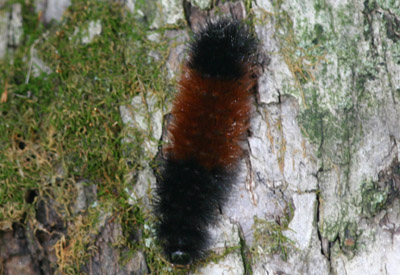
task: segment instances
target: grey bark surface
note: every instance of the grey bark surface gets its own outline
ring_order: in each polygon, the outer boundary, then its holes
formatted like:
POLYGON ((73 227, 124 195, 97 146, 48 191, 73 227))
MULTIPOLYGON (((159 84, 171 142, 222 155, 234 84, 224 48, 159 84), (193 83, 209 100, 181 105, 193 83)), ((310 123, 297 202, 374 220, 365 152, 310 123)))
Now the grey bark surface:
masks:
MULTIPOLYGON (((196 274, 355 274, 399 274, 400 252, 400 159, 400 5, 398 1, 362 0, 306 0, 284 1, 258 0, 251 2, 252 20, 263 51, 269 60, 259 81, 258 95, 255 101, 247 147, 248 156, 241 164, 241 173, 217 227, 211 229, 215 240, 211 250, 224 257, 199 268, 196 274), (241 247, 241 253, 227 251, 228 247, 241 247), (262 238, 270 233, 272 238, 262 238), (276 237, 281 241, 277 246, 276 237)), ((51 274, 56 264, 53 238, 58 232, 52 232, 61 218, 50 212, 54 202, 48 200, 38 205, 46 217, 37 216, 51 234, 41 235, 41 243, 36 242, 28 228, 14 228, 13 232, 0 233, 1 249, 0 253, 7 274, 37 274, 40 269, 43 274, 51 274)), ((110 245, 122 234, 120 224, 106 222, 109 214, 105 213, 96 245, 100 252, 85 267, 87 272, 93 274, 142 274, 147 272, 144 253, 138 252, 124 268, 118 265, 118 251, 110 245)), ((145 141, 143 147, 149 156, 157 155, 157 142, 162 136, 163 115, 170 110, 159 110, 156 100, 150 93, 144 97, 133 98, 131 107, 121 106, 120 113, 126 127, 134 127, 146 132, 151 139, 145 141)), ((200 9, 210 7, 212 1, 169 1, 159 0, 152 27, 156 29, 185 19, 185 12, 193 26, 200 20, 197 16, 206 14, 200 9)), ((14 4, 10 12, 0 13, 0 58, 17 46, 21 38, 21 4, 14 4)), ((154 187, 155 177, 148 163, 142 163, 143 169, 130 178, 135 182, 131 204, 140 204, 145 211, 151 212, 151 191, 154 187)), ((175 78, 185 54, 184 42, 189 40, 187 30, 168 30, 167 35, 179 42, 171 51, 166 67, 169 77, 175 78)), ((58 20, 71 1, 37 0, 37 11, 43 11, 45 21, 58 20)), ((219 6, 223 13, 245 14, 250 10, 247 4, 237 2, 219 6)), ((81 187, 75 211, 84 209, 97 191, 81 187)), ((102 30, 99 23, 91 21, 86 43, 102 30)), ((135 1, 125 1, 129 10, 135 13, 135 1)), ((40 60, 36 60, 37 67, 44 71, 49 70, 40 60)), ((149 39, 162 39, 156 35, 150 34, 149 39)), ((61 232, 66 228, 58 226, 57 230, 61 232)), ((150 53, 153 58, 157 59, 157 53, 150 53)), ((128 138, 124 142, 135 142, 128 138)))
MULTIPOLYGON (((258 274, 397 274, 400 260, 399 213, 399 182, 400 92, 400 11, 398 3, 378 1, 282 1, 278 4, 268 0, 251 2, 256 32, 270 61, 259 81, 259 92, 252 120, 251 135, 248 139, 249 161, 243 161, 242 172, 222 220, 239 226, 246 245, 254 252, 250 262, 252 273, 258 274), (290 221, 287 229, 282 232, 289 244, 287 259, 271 254, 267 243, 254 242, 255 218, 267 221, 283 220, 286 214, 290 221)), ((200 274, 231 274, 233 260, 229 263, 212 264, 199 270, 200 274)), ((188 7, 192 15, 201 14, 197 7, 208 6, 194 1, 188 7)), ((238 262, 237 270, 241 270, 243 262, 238 262)), ((167 8, 162 11, 166 14, 172 10, 167 8)), ((228 234, 234 238, 238 234, 228 234)), ((195 23, 197 19, 189 17, 195 23)), ((219 230, 224 231, 222 224, 219 230)))

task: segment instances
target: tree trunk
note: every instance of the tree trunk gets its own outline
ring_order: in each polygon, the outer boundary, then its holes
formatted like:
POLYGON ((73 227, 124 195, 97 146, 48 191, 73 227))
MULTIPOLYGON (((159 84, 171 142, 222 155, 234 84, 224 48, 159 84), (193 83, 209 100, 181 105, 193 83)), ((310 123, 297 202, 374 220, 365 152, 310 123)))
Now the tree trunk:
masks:
MULTIPOLYGON (((152 29, 160 31, 170 40, 171 49, 165 69, 172 81, 179 76, 180 65, 185 55, 185 44, 189 39, 188 28, 180 28, 175 24, 186 22, 194 30, 205 17, 221 13, 249 18, 259 39, 264 56, 263 71, 258 84, 246 147, 247 154, 240 166, 241 172, 217 226, 210 229, 213 239, 211 260, 195 265, 187 272, 196 274, 398 274, 400 259, 400 52, 400 5, 398 1, 364 0, 343 1, 321 0, 260 0, 239 2, 188 0, 151 0, 144 5, 139 1, 119 1, 140 20, 149 21, 152 29)), ((169 105, 165 110, 151 91, 133 97, 131 106, 120 106, 120 113, 125 126, 145 133, 146 138, 140 145, 148 159, 137 165, 141 169, 125 177, 134 185, 130 203, 149 215, 142 229, 148 233, 146 240, 141 237, 142 228, 135 233, 135 241, 143 243, 137 251, 130 251, 127 243, 117 243, 123 236, 122 225, 112 218, 110 210, 99 213, 98 228, 86 233, 95 255, 75 269, 91 274, 142 274, 152 270, 160 270, 165 274, 177 272, 153 251, 151 208, 151 192, 155 184, 155 177, 148 161, 156 155, 164 124, 168 124, 169 105), (145 265, 149 263, 160 264, 156 269, 145 265), (125 264, 120 263, 124 253, 125 264)), ((8 274, 53 274, 63 263, 60 250, 69 251, 63 237, 74 234, 73 222, 66 223, 54 208, 60 207, 48 197, 37 201, 34 223, 27 222, 25 227, 13 222, 1 223, 0 240, 0 270, 8 274)), ((14 3, 10 11, 0 10, 0 58, 17 47, 22 37, 22 4, 14 3)), ((52 19, 59 20, 70 1, 39 0, 34 3, 46 24, 52 19)), ((76 205, 77 213, 96 201, 96 186, 83 181, 76 181, 77 197, 83 197, 83 206, 76 205)), ((161 40, 159 33, 148 32, 148 40, 161 40)), ((149 56, 157 60, 157 52, 149 52, 149 56)), ((101 35, 101 23, 99 27, 94 35, 101 35)), ((125 142, 139 142, 128 137, 125 142)))
MULTIPOLYGON (((242 252, 229 254, 217 264, 211 263, 199 272, 205 274, 216 274, 224 271, 242 275, 242 271, 258 274, 387 274, 397 274, 400 260, 400 212, 399 195, 400 181, 399 150, 400 128, 400 8, 399 3, 379 1, 278 1, 261 0, 245 4, 220 4, 220 11, 230 13, 247 12, 253 22, 263 50, 269 61, 260 79, 255 109, 252 118, 251 134, 248 140, 248 159, 243 162, 243 174, 222 219, 220 231, 230 234, 219 234, 232 236, 232 227, 240 233, 242 252), (250 259, 245 255, 249 248, 250 259)), ((184 2, 186 17, 194 28, 200 13, 199 4, 184 2)), ((163 12, 164 18, 171 18, 166 7, 163 12)))

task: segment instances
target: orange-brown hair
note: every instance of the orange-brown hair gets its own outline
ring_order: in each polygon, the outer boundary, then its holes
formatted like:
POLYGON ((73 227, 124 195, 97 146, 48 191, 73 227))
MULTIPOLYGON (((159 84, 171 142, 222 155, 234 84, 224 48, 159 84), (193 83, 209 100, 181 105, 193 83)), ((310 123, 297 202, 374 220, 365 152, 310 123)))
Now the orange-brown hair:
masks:
POLYGON ((210 240, 208 227, 216 222, 218 211, 226 200, 235 178, 238 162, 242 154, 241 141, 245 139, 249 124, 251 105, 251 95, 250 91, 257 81, 253 71, 257 55, 257 40, 243 23, 234 19, 218 19, 207 23, 194 37, 189 49, 188 59, 184 66, 179 86, 180 90, 173 103, 172 120, 168 128, 169 143, 163 147, 164 158, 157 180, 155 211, 158 218, 157 231, 157 238, 169 260, 174 264, 187 265, 204 255, 210 240))
POLYGON ((238 159, 242 153, 241 143, 249 126, 249 116, 251 107, 250 90, 255 84, 255 80, 248 68, 243 70, 247 72, 238 79, 221 79, 214 77, 205 77, 195 70, 184 66, 183 75, 180 82, 180 91, 175 99, 172 111, 173 120, 168 129, 172 143, 166 148, 168 157, 177 160, 191 160, 208 169, 219 167, 230 169, 237 164, 238 159))

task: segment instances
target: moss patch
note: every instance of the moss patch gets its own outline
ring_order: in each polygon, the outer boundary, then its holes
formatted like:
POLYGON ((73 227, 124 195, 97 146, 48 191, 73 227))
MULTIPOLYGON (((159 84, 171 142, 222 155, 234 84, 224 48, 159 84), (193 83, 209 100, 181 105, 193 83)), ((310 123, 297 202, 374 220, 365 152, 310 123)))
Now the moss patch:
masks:
MULTIPOLYGON (((96 253, 94 247, 99 228, 106 220, 119 222, 123 227, 124 238, 114 245, 121 248, 130 247, 121 257, 121 262, 127 262, 135 250, 139 248, 149 252, 149 265, 156 274, 160 269, 151 256, 152 250, 131 236, 134 231, 144 227, 144 215, 138 207, 129 205, 126 190, 129 184, 123 176, 140 168, 139 160, 149 159, 138 146, 124 145, 121 141, 127 134, 122 125, 118 106, 129 103, 131 98, 139 94, 155 94, 161 108, 170 96, 171 88, 167 83, 162 67, 168 53, 167 41, 156 43, 146 39, 149 29, 146 20, 137 20, 141 15, 129 13, 121 4, 101 1, 73 1, 60 24, 44 26, 34 11, 33 1, 16 1, 23 5, 23 43, 10 55, 0 61, 0 94, 6 94, 7 98, 0 105, 0 151, 0 230, 8 230, 14 223, 31 224, 41 227, 37 217, 38 202, 50 198, 57 203, 55 209, 63 219, 66 230, 55 246, 58 272, 79 274, 89 258, 96 253), (78 193, 77 182, 82 181, 96 185, 96 198, 84 209, 76 212, 74 207, 78 193), (33 75, 30 61, 33 57, 33 46, 38 56, 52 70, 50 74, 33 75), (91 21, 99 21, 103 30, 85 45, 82 40, 91 21), (159 60, 149 56, 150 51, 157 51, 159 60), (124 154, 129 147, 129 155, 124 154)), ((159 29, 161 36, 164 31, 159 29)))
POLYGON ((273 255, 275 254, 280 255, 283 260, 286 261, 291 250, 296 249, 293 241, 288 238, 284 235, 284 231, 289 229, 288 226, 290 221, 293 217, 293 209, 289 209, 291 213, 287 216, 283 217, 279 222, 273 221, 268 221, 264 220, 254 217, 254 222, 253 226, 254 232, 254 236, 253 245, 250 249, 251 253, 257 257, 257 255, 273 255))
POLYGON ((389 168, 380 172, 379 175, 379 179, 377 182, 371 181, 364 182, 361 189, 361 206, 363 215, 368 217, 372 217, 381 211, 385 209, 392 203, 394 199, 398 197, 400 193, 400 165, 397 159, 395 159, 389 168))
MULTIPOLYGON (((383 113, 389 97, 398 97, 397 87, 393 85, 389 62, 384 57, 394 55, 391 62, 399 63, 399 41, 396 36, 398 4, 393 2, 369 0, 364 2, 361 8, 348 4, 339 4, 332 7, 329 2, 316 0, 312 2, 296 1, 274 1, 274 15, 269 15, 275 24, 275 36, 280 45, 280 52, 294 80, 294 85, 289 82, 282 85, 282 92, 296 96, 301 104, 298 119, 303 135, 315 146, 321 165, 321 171, 330 177, 320 179, 321 197, 329 198, 329 210, 320 213, 330 215, 321 218, 320 229, 322 236, 328 236, 332 242, 338 236, 345 236, 347 225, 357 221, 362 210, 365 216, 373 216, 390 203, 390 189, 388 184, 378 185, 365 182, 361 191, 359 187, 363 182, 350 182, 350 169, 358 169, 352 158, 353 154, 361 147, 364 136, 363 124, 367 126, 372 117, 377 116, 383 113), (363 197, 363 203, 355 202, 358 197, 363 197), (348 190, 360 190, 360 193, 353 193, 348 190), (375 35, 379 35, 380 39, 376 39, 375 35)), ((346 247, 344 242, 341 247, 346 247)))

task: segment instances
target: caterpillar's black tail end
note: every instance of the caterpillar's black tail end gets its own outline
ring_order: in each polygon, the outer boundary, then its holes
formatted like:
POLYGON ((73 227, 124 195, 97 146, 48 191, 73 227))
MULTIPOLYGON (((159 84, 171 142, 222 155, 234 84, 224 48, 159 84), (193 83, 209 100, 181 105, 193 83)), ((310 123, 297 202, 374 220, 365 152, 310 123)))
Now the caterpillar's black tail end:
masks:
POLYGON ((226 199, 232 182, 232 176, 222 169, 216 169, 208 170, 200 166, 194 161, 188 161, 166 160, 163 166, 160 176, 157 181, 155 209, 155 213, 159 221, 157 225, 157 237, 166 255, 171 263, 179 265, 187 265, 204 256, 210 240, 208 229, 209 225, 214 224, 218 214, 218 209, 226 199))
POLYGON ((252 34, 247 25, 240 20, 233 18, 221 18, 219 19, 209 19, 206 23, 194 36, 192 44, 191 42, 188 66, 200 72, 203 76, 231 79, 240 78, 246 71, 248 63, 252 63, 256 60, 258 42, 255 36, 252 34))

